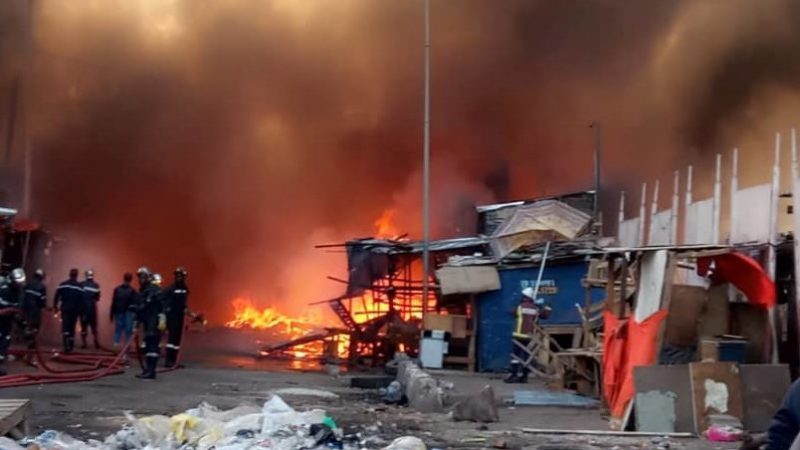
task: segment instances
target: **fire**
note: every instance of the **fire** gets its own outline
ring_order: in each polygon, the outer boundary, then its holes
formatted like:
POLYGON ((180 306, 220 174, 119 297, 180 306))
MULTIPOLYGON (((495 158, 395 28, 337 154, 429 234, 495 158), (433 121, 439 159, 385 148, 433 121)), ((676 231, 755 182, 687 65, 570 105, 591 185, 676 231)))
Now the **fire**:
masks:
MULTIPOLYGON (((257 308, 252 300, 246 297, 237 297, 232 302, 235 317, 224 325, 229 328, 268 331, 278 335, 279 339, 288 341, 304 337, 323 329, 330 324, 322 323, 322 319, 317 319, 310 317, 292 317, 282 313, 273 307, 266 307, 262 309, 257 308)), ((282 353, 292 359, 319 358, 326 354, 326 341, 317 340, 303 344, 297 345, 282 353)), ((336 347, 333 351, 339 357, 346 358, 349 344, 346 335, 330 339, 336 347)))
POLYGON ((374 222, 376 237, 387 239, 397 239, 401 234, 393 223, 396 215, 396 210, 392 209, 387 209, 382 212, 380 217, 374 222))
POLYGON ((234 318, 226 323, 225 326, 231 328, 249 328, 257 330, 271 330, 288 335, 303 334, 316 326, 308 318, 294 318, 286 315, 271 307, 267 307, 260 310, 255 307, 251 299, 244 297, 233 299, 232 304, 234 311, 234 318))

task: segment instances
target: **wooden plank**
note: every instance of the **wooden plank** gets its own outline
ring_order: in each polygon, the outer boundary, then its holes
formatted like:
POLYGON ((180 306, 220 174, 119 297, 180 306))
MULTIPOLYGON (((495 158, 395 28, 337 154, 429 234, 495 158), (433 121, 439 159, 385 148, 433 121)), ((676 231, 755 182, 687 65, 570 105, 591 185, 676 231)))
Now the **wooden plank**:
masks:
POLYGON ((700 434, 708 428, 707 415, 711 413, 727 414, 742 420, 744 419, 741 382, 739 367, 735 363, 727 362, 702 362, 689 364, 692 387, 692 396, 694 405, 695 423, 695 432, 700 434), (719 383, 725 386, 722 390, 725 395, 727 402, 723 397, 714 395, 718 392, 707 392, 706 384, 714 385, 719 383), (720 403, 721 410, 714 408, 715 403, 720 403), (718 402, 714 400, 723 400, 718 402))
POLYGON ((647 432, 625 431, 601 430, 582 430, 560 429, 523 428, 519 428, 523 433, 534 434, 564 434, 587 435, 610 436, 624 436, 635 437, 658 436, 662 436, 678 438, 692 438, 696 436, 692 433, 679 432, 667 433, 655 433, 647 432))

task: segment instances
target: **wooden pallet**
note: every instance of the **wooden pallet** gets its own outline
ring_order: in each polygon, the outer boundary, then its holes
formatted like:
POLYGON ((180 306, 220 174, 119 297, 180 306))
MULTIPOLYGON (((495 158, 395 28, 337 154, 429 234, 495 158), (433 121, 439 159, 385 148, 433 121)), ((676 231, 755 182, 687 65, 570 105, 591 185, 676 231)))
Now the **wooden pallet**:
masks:
POLYGON ((16 439, 20 439, 30 434, 29 424, 28 422, 32 414, 32 407, 30 399, 0 399, 0 435, 4 436, 9 435, 16 439))

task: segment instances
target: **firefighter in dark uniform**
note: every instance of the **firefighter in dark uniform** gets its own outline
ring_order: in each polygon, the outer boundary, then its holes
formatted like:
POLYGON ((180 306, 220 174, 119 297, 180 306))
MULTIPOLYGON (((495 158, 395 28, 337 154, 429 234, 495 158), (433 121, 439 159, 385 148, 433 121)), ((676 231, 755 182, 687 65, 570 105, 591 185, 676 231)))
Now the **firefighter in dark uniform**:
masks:
POLYGON ((164 292, 164 303, 167 323, 168 337, 166 347, 165 366, 168 368, 174 367, 177 362, 177 358, 180 348, 184 324, 184 320, 187 309, 187 302, 189 291, 186 280, 188 273, 184 267, 178 267, 174 273, 174 282, 164 292))
POLYGON ((166 319, 163 313, 161 290, 153 281, 153 275, 146 267, 142 267, 137 271, 140 287, 135 306, 137 321, 140 325, 145 345, 145 366, 142 373, 136 378, 151 379, 156 379, 156 371, 159 355, 159 348, 161 333, 166 327, 166 319))
MULTIPOLYGON (((541 299, 537 300, 533 299, 535 295, 534 288, 528 287, 522 290, 522 298, 514 313, 515 317, 515 327, 513 333, 513 338, 521 344, 527 346, 535 331, 536 324, 539 319, 547 319, 550 315, 552 308, 541 299)), ((511 367, 509 375, 503 380, 507 383, 526 383, 530 369, 521 363, 518 359, 525 360, 528 358, 528 354, 515 343, 512 343, 512 354, 518 358, 511 358, 511 367)))
POLYGON ((84 305, 81 317, 81 330, 82 348, 87 348, 87 336, 90 328, 93 336, 95 349, 100 349, 97 328, 97 304, 100 299, 100 287, 94 278, 94 270, 88 269, 85 273, 86 278, 82 284, 84 292, 84 305))
POLYGON ((78 269, 71 269, 69 273, 69 278, 60 284, 56 291, 54 298, 54 309, 61 314, 64 351, 68 353, 72 352, 74 348, 74 338, 76 326, 79 317, 82 312, 84 303, 84 291, 82 285, 78 280, 78 269))
MULTIPOLYGON (((24 287, 26 279, 24 271, 20 267, 13 270, 8 278, 3 280, 2 285, 0 285, 0 312, 0 363, 5 362, 12 337, 11 334, 14 322, 24 295, 24 287)), ((5 375, 5 371, 0 368, 0 374, 5 375)))
POLYGON ((35 271, 32 279, 26 283, 22 305, 22 310, 25 327, 24 332, 29 348, 33 348, 41 325, 41 311, 46 307, 46 287, 44 283, 45 275, 44 270, 40 268, 35 271))

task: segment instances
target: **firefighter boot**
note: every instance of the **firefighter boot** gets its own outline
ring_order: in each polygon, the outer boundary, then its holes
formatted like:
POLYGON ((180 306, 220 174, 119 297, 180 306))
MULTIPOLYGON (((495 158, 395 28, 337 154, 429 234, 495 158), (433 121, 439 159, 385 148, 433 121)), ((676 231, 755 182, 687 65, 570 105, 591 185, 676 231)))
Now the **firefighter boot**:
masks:
POLYGON ((511 364, 510 371, 508 375, 504 380, 505 383, 519 383, 521 378, 521 368, 519 363, 514 360, 511 364))

